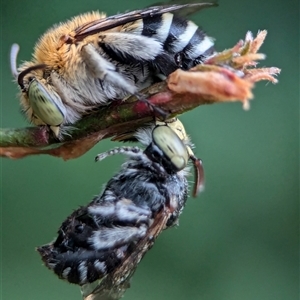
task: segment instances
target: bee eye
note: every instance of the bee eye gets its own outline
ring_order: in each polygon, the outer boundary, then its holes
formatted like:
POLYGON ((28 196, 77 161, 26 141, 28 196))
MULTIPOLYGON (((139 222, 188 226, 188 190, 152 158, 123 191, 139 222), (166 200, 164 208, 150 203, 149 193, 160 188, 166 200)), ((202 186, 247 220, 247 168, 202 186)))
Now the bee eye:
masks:
POLYGON ((183 157, 179 156, 173 156, 171 159, 172 164, 179 170, 183 169, 186 165, 186 162, 183 157))
POLYGON ((153 142, 157 148, 161 150, 163 158, 168 167, 172 169, 173 171, 177 171, 181 170, 186 167, 189 157, 189 155, 186 146, 180 139, 176 133, 170 128, 167 126, 157 126, 153 131, 152 135, 153 137, 153 142))
POLYGON ((59 126, 64 120, 66 113, 66 109, 62 102, 62 101, 59 95, 53 91, 51 91, 41 82, 35 78, 31 77, 32 79, 29 85, 27 93, 29 102, 31 107, 37 117, 38 116, 45 124, 52 126, 59 126))

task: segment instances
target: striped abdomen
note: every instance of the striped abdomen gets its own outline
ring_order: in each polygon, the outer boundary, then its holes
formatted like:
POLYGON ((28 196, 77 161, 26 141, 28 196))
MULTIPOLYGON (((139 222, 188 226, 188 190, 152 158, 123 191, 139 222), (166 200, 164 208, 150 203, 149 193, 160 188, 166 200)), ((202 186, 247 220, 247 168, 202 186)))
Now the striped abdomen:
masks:
MULTIPOLYGON (((165 75, 167 75, 179 68, 186 70, 202 62, 204 58, 213 54, 214 52, 214 44, 213 39, 207 36, 196 24, 191 21, 180 18, 170 13, 166 13, 161 15, 156 15, 152 17, 147 17, 129 24, 124 25, 122 31, 139 34, 149 38, 153 38, 163 44, 163 49, 160 54, 156 56, 152 63, 155 70, 165 75)), ((149 51, 147 48, 145 52, 149 51)))

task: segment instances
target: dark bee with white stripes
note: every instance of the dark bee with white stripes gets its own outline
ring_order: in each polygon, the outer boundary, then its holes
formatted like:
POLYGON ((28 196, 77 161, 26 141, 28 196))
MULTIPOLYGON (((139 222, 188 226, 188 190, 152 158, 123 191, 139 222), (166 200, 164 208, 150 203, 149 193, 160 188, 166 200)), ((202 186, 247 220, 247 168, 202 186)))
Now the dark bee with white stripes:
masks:
POLYGON ((129 156, 128 160, 123 164, 119 172, 109 180, 102 193, 94 198, 90 204, 75 211, 64 221, 58 232, 58 236, 52 243, 39 247, 38 250, 46 266, 53 271, 60 278, 76 284, 82 285, 93 282, 121 268, 128 271, 122 273, 122 281, 131 276, 140 260, 153 244, 155 239, 161 231, 178 223, 178 219, 187 199, 188 189, 187 177, 189 169, 187 165, 190 157, 187 140, 182 141, 172 128, 165 125, 159 125, 137 130, 136 137, 146 148, 145 150, 135 147, 119 147, 98 155, 95 160, 101 160, 111 155, 122 154, 129 156))
POLYGON ((56 25, 41 36, 35 47, 32 60, 23 63, 17 71, 16 62, 19 46, 14 43, 11 53, 11 65, 12 71, 21 89, 21 105, 29 120, 36 125, 48 125, 59 138, 62 126, 73 124, 91 110, 110 103, 115 99, 123 99, 130 95, 137 95, 140 99, 144 98, 138 92, 156 81, 162 79, 178 68, 189 69, 214 53, 213 40, 200 30, 197 25, 176 15, 180 11, 186 9, 198 10, 215 5, 214 3, 195 3, 192 4, 157 6, 108 17, 101 13, 97 12, 86 13, 78 16, 67 22, 56 25))

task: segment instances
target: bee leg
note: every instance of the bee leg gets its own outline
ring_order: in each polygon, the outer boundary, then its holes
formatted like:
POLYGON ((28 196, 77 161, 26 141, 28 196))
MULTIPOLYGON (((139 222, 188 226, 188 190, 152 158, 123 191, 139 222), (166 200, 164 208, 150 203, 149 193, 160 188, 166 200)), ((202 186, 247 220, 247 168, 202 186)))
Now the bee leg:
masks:
POLYGON ((100 250, 118 247, 129 243, 145 236, 148 229, 152 213, 150 209, 146 207, 140 207, 136 205, 129 199, 123 198, 119 200, 115 194, 109 190, 107 190, 101 198, 101 202, 94 201, 88 208, 89 215, 94 215, 94 221, 99 229, 95 230, 89 239, 89 242, 95 250, 100 250))
POLYGON ((168 119, 169 117, 169 113, 153 104, 142 94, 138 93, 134 95, 138 98, 138 100, 146 104, 149 108, 150 109, 155 113, 157 113, 158 116, 164 120, 168 119))
POLYGON ((149 220, 152 214, 149 208, 146 208, 135 205, 132 200, 124 198, 117 200, 117 196, 113 193, 111 193, 108 189, 102 197, 105 201, 103 202, 106 203, 101 205, 96 202, 90 206, 89 206, 88 210, 89 214, 94 216, 94 220, 99 227, 103 222, 115 224, 115 225, 120 224, 124 226, 129 226, 133 224, 139 224, 143 223, 148 225, 149 220))
POLYGON ((126 91, 130 94, 136 94, 136 89, 135 85, 127 81, 122 75, 117 72, 116 66, 107 60, 102 57, 96 50, 93 45, 87 43, 82 49, 82 55, 84 60, 87 65, 97 78, 101 80, 106 80, 110 82, 114 85, 116 85, 126 91))
POLYGON ((54 86, 62 100, 62 102, 72 108, 72 113, 73 115, 69 117, 72 121, 70 122, 74 122, 80 118, 80 115, 76 114, 76 112, 85 112, 89 109, 93 109, 93 106, 88 106, 80 103, 80 101, 76 101, 76 102, 70 99, 75 99, 77 98, 77 94, 72 92, 71 88, 61 75, 60 77, 55 71, 52 71, 50 75, 53 86, 54 86))
POLYGON ((150 108, 155 112, 161 117, 165 119, 169 116, 166 112, 152 104, 147 100, 145 96, 137 93, 136 86, 127 81, 122 75, 117 72, 116 66, 107 60, 102 57, 91 44, 88 44, 82 48, 82 52, 83 58, 86 63, 90 69, 95 75, 98 78, 102 80, 106 80, 110 82, 114 85, 118 84, 118 86, 129 93, 129 94, 134 95, 141 101, 147 104, 149 108, 150 108))
POLYGON ((139 225, 141 226, 123 226, 107 227, 103 227, 98 230, 93 232, 92 236, 89 238, 89 242, 95 250, 101 250, 111 248, 119 247, 144 237, 147 232, 148 226, 144 224, 139 225))
POLYGON ((136 34, 121 32, 113 32, 99 35, 99 45, 109 56, 114 57, 119 61, 123 63, 128 64, 128 62, 136 63, 140 63, 144 61, 150 61, 154 60, 156 56, 160 54, 163 50, 162 45, 159 41, 153 38, 136 34))

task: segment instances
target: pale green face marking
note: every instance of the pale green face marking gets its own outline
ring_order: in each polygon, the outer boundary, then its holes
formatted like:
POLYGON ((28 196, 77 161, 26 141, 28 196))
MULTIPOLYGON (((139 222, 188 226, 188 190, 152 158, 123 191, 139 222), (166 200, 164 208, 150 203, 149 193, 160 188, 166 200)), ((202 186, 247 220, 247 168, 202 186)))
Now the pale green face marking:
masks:
POLYGON ((61 100, 59 96, 53 91, 50 93, 44 85, 35 79, 30 82, 28 89, 28 93, 29 103, 35 115, 41 119, 45 124, 52 126, 58 126, 63 123, 66 113, 66 109, 61 100))
POLYGON ((172 129, 167 126, 157 126, 153 131, 153 140, 156 145, 164 152, 165 156, 169 158, 174 167, 178 170, 182 170, 186 167, 188 162, 189 156, 186 145, 182 141, 178 136, 172 129))

